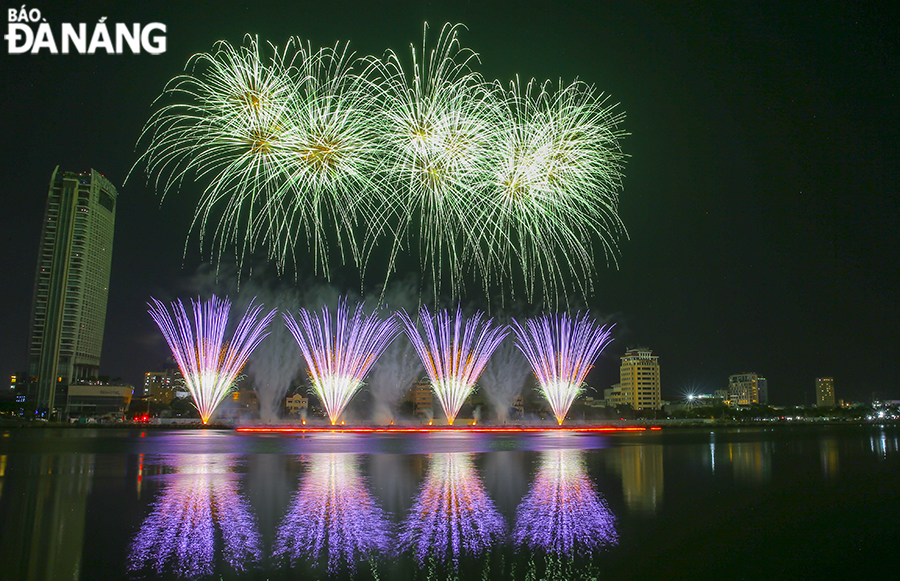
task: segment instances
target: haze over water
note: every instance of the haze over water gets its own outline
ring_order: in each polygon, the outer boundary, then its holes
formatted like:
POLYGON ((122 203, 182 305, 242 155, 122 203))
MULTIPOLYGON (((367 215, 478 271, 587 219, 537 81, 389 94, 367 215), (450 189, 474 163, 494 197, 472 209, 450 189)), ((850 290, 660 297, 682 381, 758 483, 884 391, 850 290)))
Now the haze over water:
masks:
POLYGON ((468 434, 385 435, 363 434, 263 435, 214 430, 148 431, 117 429, 21 429, 0 431, 0 561, 7 579, 357 579, 832 578, 883 573, 893 567, 900 508, 898 491, 900 427, 847 425, 714 429, 664 429, 658 432, 602 435, 550 434, 524 435, 468 434))

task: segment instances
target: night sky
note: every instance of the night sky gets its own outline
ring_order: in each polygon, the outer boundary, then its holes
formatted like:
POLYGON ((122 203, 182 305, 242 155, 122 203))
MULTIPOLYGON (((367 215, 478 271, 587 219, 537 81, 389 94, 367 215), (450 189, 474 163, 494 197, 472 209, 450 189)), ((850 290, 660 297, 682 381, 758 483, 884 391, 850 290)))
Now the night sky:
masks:
MULTIPOLYGON (((443 22, 465 23, 461 42, 480 54, 482 74, 489 79, 580 79, 611 95, 625 112, 623 150, 629 155, 619 211, 630 238, 621 240, 617 269, 598 263, 591 313, 618 322, 615 340, 589 381, 600 390, 616 379, 618 357, 629 345, 646 345, 660 356, 664 397, 676 398, 688 388, 706 392, 725 387, 728 375, 752 370, 767 377, 772 404, 813 403, 814 377, 834 375, 838 399, 867 400, 873 395, 900 400, 900 292, 898 225, 900 55, 897 11, 875 3, 807 2, 537 2, 310 2, 185 2, 169 3, 78 2, 34 4, 49 22, 160 22, 167 25, 167 51, 161 55, 8 55, 4 41, 0 63, 4 187, 2 219, 2 322, 0 366, 6 376, 25 369, 33 279, 48 182, 54 167, 69 171, 99 170, 119 188, 113 266, 101 372, 136 384, 165 359, 166 348, 146 309, 148 298, 190 298, 203 277, 195 236, 184 260, 182 254, 200 187, 189 184, 163 202, 139 174, 123 182, 141 152, 134 147, 156 96, 193 53, 207 51, 221 38, 238 44, 246 32, 280 45, 292 34, 319 46, 349 40, 357 53, 379 55, 388 47, 406 56, 410 42, 420 44, 424 20, 439 30, 443 22)), ((353 272, 336 277, 359 287, 353 272)), ((403 271, 412 271, 418 258, 409 257, 403 271)))

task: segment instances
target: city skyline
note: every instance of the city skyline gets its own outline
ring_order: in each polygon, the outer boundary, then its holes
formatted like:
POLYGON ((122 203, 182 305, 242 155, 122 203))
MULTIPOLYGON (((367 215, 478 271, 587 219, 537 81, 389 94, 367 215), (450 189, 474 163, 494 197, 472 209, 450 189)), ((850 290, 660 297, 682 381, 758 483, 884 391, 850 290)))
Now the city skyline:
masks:
MULTIPOLYGON (((195 236, 182 257, 198 189, 187 183, 163 202, 138 174, 122 185, 140 151, 134 148, 152 102, 193 53, 210 50, 215 39, 239 43, 246 32, 281 46, 293 34, 320 46, 351 40, 351 50, 374 54, 389 47, 401 54, 420 37, 423 21, 438 29, 445 22, 463 22, 462 42, 479 53, 486 78, 578 78, 611 95, 625 113, 623 149, 628 156, 619 212, 630 238, 621 242, 617 269, 597 263, 596 292, 586 303, 595 317, 617 324, 614 340, 587 380, 599 390, 615 382, 619 356, 632 344, 648 345, 663 361, 662 397, 673 397, 692 387, 710 393, 727 385, 728 376, 751 369, 768 378, 772 404, 813 402, 814 378, 828 376, 840 384, 841 400, 867 399, 874 392, 897 399, 891 354, 900 349, 896 214, 898 116, 892 100, 897 90, 895 12, 885 6, 849 7, 834 3, 787 6, 670 7, 639 3, 608 3, 590 8, 562 5, 512 11, 493 4, 358 6, 350 14, 308 9, 312 6, 263 3, 255 9, 229 3, 221 8, 160 6, 96 8, 88 4, 41 8, 49 22, 95 22, 103 15, 116 22, 166 23, 167 50, 161 55, 3 55, 1 67, 9 88, 4 93, 3 134, 18 144, 4 158, 7 181, 3 267, 13 280, 4 290, 3 373, 24 371, 30 300, 47 176, 55 165, 77 172, 100 167, 120 191, 102 373, 137 383, 166 357, 165 346, 145 311, 150 296, 189 299, 230 285, 224 272, 219 286, 198 258, 195 236), (858 353, 850 355, 849 342, 868 344, 861 366, 858 353)), ((333 286, 342 292, 359 287, 357 274, 337 272, 333 286)), ((418 272, 414 255, 401 265, 400 278, 418 272)), ((301 293, 324 281, 299 273, 301 293)), ((510 314, 530 314, 531 305, 506 304, 510 314)), ((465 297, 473 307, 495 307, 476 297, 465 297)))

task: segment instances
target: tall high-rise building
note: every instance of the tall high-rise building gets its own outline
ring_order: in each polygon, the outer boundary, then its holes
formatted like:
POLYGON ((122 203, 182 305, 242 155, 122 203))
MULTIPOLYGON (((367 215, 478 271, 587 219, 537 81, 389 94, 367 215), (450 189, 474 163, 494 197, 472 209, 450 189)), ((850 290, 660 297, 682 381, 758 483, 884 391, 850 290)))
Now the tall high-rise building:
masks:
POLYGON ((75 380, 94 378, 98 375, 108 296, 117 192, 114 186, 93 168, 89 173, 60 172, 57 166, 51 177, 38 258, 33 296, 29 361, 29 373, 32 379, 32 396, 38 410, 52 411, 56 404, 57 386, 67 385, 75 380))
POLYGON ((835 398, 834 381, 832 377, 816 378, 816 407, 835 407, 835 398))
POLYGON ((761 377, 756 373, 752 373, 748 372, 729 376, 727 397, 724 402, 729 405, 747 405, 758 404, 767 402, 768 396, 767 383, 766 379, 761 377))
POLYGON ((767 379, 763 377, 758 377, 757 380, 758 389, 759 403, 763 405, 768 405, 769 401, 768 396, 768 390, 767 379))
POLYGON ((610 394, 606 397, 608 405, 629 405, 635 410, 656 410, 661 409, 661 388, 660 369, 657 356, 648 348, 638 347, 629 350, 621 357, 620 382, 614 386, 610 394))

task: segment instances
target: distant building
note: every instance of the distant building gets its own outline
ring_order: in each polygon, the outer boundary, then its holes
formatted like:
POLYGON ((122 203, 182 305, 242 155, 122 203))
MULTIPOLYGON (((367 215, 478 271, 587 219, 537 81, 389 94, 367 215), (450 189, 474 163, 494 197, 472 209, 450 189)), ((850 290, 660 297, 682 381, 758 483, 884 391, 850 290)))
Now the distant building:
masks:
POLYGON ((222 402, 223 404, 217 411, 217 417, 224 420, 255 419, 259 417, 259 403, 257 393, 251 389, 239 389, 231 392, 227 398, 222 402))
POLYGON ((518 418, 524 418, 524 405, 525 405, 523 396, 521 395, 517 395, 513 402, 512 408, 515 410, 515 416, 518 418))
POLYGON ((728 406, 760 404, 760 378, 764 382, 766 382, 765 378, 761 378, 757 373, 748 372, 729 376, 727 394, 724 401, 728 406))
POLYGON ((285 406, 289 415, 297 415, 301 413, 301 410, 308 410, 308 398, 300 394, 294 394, 287 397, 285 401, 285 406))
POLYGON ((769 401, 768 392, 767 379, 762 377, 757 378, 758 387, 759 403, 763 405, 768 405, 769 401))
POLYGON ((73 418, 79 417, 120 416, 124 415, 130 405, 134 389, 131 385, 106 385, 98 383, 81 383, 68 385, 65 409, 66 416, 73 418))
POLYGON ((10 375, 10 385, 9 390, 4 390, 10 397, 10 399, 13 399, 22 392, 22 383, 26 376, 14 375, 10 375))
POLYGON ((834 381, 832 377, 816 378, 816 407, 835 407, 835 398, 834 381))
POLYGON ((661 410, 661 385, 660 368, 657 356, 648 348, 639 347, 627 350, 621 358, 620 375, 620 382, 604 392, 605 398, 608 406, 629 405, 635 410, 661 410))
POLYGON ((145 373, 145 380, 143 390, 144 397, 151 403, 168 405, 176 397, 176 393, 179 389, 183 389, 183 379, 180 371, 173 369, 166 369, 168 370, 157 372, 149 372, 145 373))
POLYGON ((431 418, 433 415, 433 395, 431 383, 429 379, 420 379, 413 383, 410 393, 410 399, 413 404, 413 410, 415 415, 420 417, 431 418))
POLYGON ((57 406, 57 391, 79 380, 89 380, 98 378, 108 296, 117 192, 113 185, 95 170, 84 173, 59 172, 57 166, 51 177, 43 225, 33 293, 29 355, 29 375, 32 379, 31 393, 37 409, 50 412, 57 406))
POLYGON ((609 388, 604 390, 604 402, 607 407, 614 407, 618 404, 616 398, 620 396, 621 390, 621 383, 615 383, 609 388))

